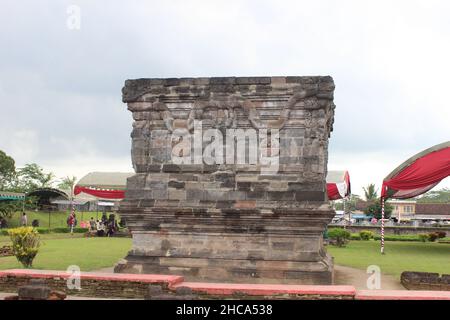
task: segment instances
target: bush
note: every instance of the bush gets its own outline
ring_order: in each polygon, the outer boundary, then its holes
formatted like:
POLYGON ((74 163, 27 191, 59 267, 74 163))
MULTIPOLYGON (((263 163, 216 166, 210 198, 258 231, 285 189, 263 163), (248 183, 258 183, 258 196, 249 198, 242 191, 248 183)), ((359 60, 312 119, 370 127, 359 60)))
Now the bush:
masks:
POLYGON ((47 228, 36 228, 36 230, 37 230, 39 234, 46 234, 50 233, 50 230, 47 228))
POLYGON ((374 233, 372 231, 364 230, 360 232, 359 233, 360 239, 362 240, 366 240, 366 241, 371 239, 374 238, 374 233))
POLYGON ((350 240, 361 240, 360 234, 358 233, 352 233, 350 236, 350 240))
POLYGON ((429 234, 426 234, 422 233, 418 235, 420 241, 425 242, 429 240, 429 234))
MULTIPOLYGON (((66 227, 59 227, 57 228, 52 228, 51 231, 53 233, 70 233, 70 228, 66 227)), ((90 229, 86 228, 74 228, 73 231, 73 233, 85 233, 90 229)))
POLYGON ((445 238, 446 236, 446 232, 442 231, 439 231, 435 233, 437 234, 439 239, 445 238))
POLYGON ((428 236, 428 240, 432 242, 434 242, 437 238, 438 240, 439 236, 438 233, 429 233, 428 236))
POLYGON ((328 237, 334 241, 330 241, 330 243, 339 247, 343 247, 349 240, 351 236, 350 232, 346 230, 338 228, 333 228, 335 229, 330 229, 328 232, 328 237))
POLYGON ((38 231, 32 227, 18 227, 20 228, 9 229, 8 233, 12 242, 13 253, 16 257, 19 262, 26 268, 32 267, 32 263, 39 250, 40 242, 38 231))

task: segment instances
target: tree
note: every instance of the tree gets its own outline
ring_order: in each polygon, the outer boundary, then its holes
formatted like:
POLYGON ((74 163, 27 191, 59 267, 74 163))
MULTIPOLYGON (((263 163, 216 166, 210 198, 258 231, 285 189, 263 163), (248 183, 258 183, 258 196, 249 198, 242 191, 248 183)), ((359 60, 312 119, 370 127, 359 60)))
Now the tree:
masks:
POLYGON ((71 196, 73 196, 73 191, 77 180, 78 179, 74 176, 71 177, 67 176, 64 178, 60 180, 62 181, 58 184, 58 188, 62 189, 63 190, 70 190, 71 192, 71 196))
POLYGON ((364 186, 363 188, 366 201, 373 201, 377 199, 378 195, 377 196, 377 191, 375 188, 375 184, 370 184, 365 188, 364 186))
MULTIPOLYGON (((346 210, 353 211, 355 211, 357 202, 361 201, 361 200, 360 196, 355 194, 351 194, 348 200, 346 200, 346 210)), ((344 210, 344 208, 343 201, 336 201, 335 204, 335 210, 344 210)))
MULTIPOLYGON (((371 203, 363 212, 367 215, 373 216, 377 219, 381 219, 381 199, 379 198, 371 202, 371 203)), ((389 203, 385 202, 385 219, 389 219, 392 213, 393 209, 393 208, 389 203)))
POLYGON ((19 201, 0 201, 0 217, 3 217, 8 219, 12 217, 13 213, 18 211, 21 210, 21 204, 23 204, 19 201))
POLYGON ((433 190, 426 193, 417 199, 418 204, 419 203, 450 203, 450 189, 446 188, 442 188, 444 189, 437 190, 433 190))
POLYGON ((5 217, 3 218, 9 219, 12 217, 13 213, 21 211, 24 209, 27 210, 32 210, 36 209, 37 197, 33 196, 28 196, 23 200, 12 200, 0 201, 0 217, 5 217))
POLYGON ((14 159, 1 150, 0 151, 0 190, 4 189, 10 184, 13 179, 15 175, 15 163, 14 159))
POLYGON ((19 187, 26 192, 39 188, 44 188, 49 187, 53 184, 55 176, 52 172, 46 173, 44 171, 39 165, 33 163, 31 164, 27 164, 22 168, 18 170, 19 187))
POLYGON ((329 243, 340 247, 346 246, 344 245, 347 244, 349 240, 351 235, 350 232, 344 229, 338 228, 334 228, 329 230, 328 231, 328 237, 331 241, 329 243))

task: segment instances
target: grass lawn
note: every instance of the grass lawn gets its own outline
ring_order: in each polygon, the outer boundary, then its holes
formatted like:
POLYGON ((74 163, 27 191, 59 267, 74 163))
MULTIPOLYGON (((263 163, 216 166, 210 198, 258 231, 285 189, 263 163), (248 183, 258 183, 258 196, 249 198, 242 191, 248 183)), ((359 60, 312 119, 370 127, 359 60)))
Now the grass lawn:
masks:
MULTIPOLYGON (((90 271, 103 268, 111 267, 127 254, 131 247, 131 238, 88 238, 74 237, 64 234, 53 235, 49 234, 42 237, 42 245, 40 250, 33 263, 33 269, 66 270, 69 265, 78 265, 82 271, 90 271), (55 236, 61 236, 56 239, 55 236)), ((0 257, 0 270, 15 268, 23 268, 21 264, 17 262, 16 257, 0 257)), ((0 245, 10 244, 5 241, 0 243, 0 245)), ((4 240, 5 237, 1 237, 0 241, 4 240)))
POLYGON ((340 248, 332 246, 327 246, 327 250, 334 258, 335 264, 347 266, 365 270, 370 265, 377 265, 381 268, 381 272, 385 274, 390 274, 399 278, 402 271, 414 271, 433 272, 450 274, 450 244, 444 244, 425 242, 411 242, 393 241, 385 242, 385 255, 380 255, 380 241, 351 241, 346 247, 340 248))
MULTIPOLYGON (((66 239, 81 238, 85 237, 83 233, 75 233, 71 235, 70 233, 52 233, 48 234, 40 234, 40 237, 43 241, 47 240, 66 239)), ((0 235, 0 246, 6 245, 10 245, 11 243, 9 236, 6 236, 0 235)))
MULTIPOLYGON (((379 265, 383 274, 389 274, 399 277, 402 271, 419 271, 443 273, 450 274, 450 244, 394 241, 386 241, 386 255, 380 255, 379 241, 351 241, 346 247, 342 248, 328 246, 327 250, 335 259, 335 264, 353 267, 364 270, 370 265, 379 265)), ((111 267, 127 254, 131 247, 131 238, 85 238, 81 235, 59 234, 41 234, 42 246, 33 264, 33 268, 40 269, 49 269, 64 270, 70 265, 79 265, 82 271, 89 271, 104 268, 111 267)), ((0 262, 0 269, 23 268, 14 257, 1 257, 0 262)), ((9 237, 0 235, 0 246, 9 244, 9 237)))
MULTIPOLYGON (((27 215, 28 224, 31 225, 32 221, 35 219, 39 220, 40 227, 47 228, 49 227, 49 222, 51 228, 66 227, 67 225, 67 219, 70 213, 69 211, 63 212, 51 212, 51 213, 39 211, 26 211, 27 215), (49 219, 49 214, 50 216, 50 222, 49 219)), ((78 225, 82 221, 88 221, 92 217, 97 220, 101 218, 103 212, 82 212, 76 211, 78 221, 78 225)), ((21 212, 15 212, 11 218, 7 219, 9 228, 16 227, 20 226, 20 222, 21 212)), ((118 216, 116 212, 116 219, 118 219, 118 216)), ((107 216, 111 213, 107 212, 107 216)))

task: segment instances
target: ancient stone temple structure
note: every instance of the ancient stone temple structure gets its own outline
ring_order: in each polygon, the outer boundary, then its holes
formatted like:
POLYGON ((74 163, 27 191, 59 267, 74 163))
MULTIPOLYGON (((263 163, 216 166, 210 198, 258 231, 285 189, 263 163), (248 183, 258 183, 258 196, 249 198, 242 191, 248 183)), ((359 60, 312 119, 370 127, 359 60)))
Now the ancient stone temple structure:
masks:
POLYGON ((120 207, 120 215, 125 219, 133 235, 133 247, 126 258, 116 266, 115 272, 172 274, 183 275, 189 280, 256 283, 331 284, 333 280, 333 261, 323 248, 323 231, 334 215, 327 200, 326 185, 328 139, 332 129, 335 107, 333 101, 334 84, 332 77, 250 77, 145 79, 127 80, 123 89, 123 100, 133 114, 132 147, 132 160, 136 174, 128 179, 126 197, 120 207))

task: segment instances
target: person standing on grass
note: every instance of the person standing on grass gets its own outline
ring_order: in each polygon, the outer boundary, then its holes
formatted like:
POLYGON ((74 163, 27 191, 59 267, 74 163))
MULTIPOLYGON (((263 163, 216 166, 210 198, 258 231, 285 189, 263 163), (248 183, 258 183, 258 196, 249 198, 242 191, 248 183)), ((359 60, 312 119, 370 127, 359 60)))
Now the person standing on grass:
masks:
POLYGON ((105 225, 106 225, 108 220, 106 212, 103 212, 101 219, 102 223, 105 225))
POLYGON ((110 214, 107 223, 107 236, 109 237, 113 235, 115 233, 116 229, 116 225, 115 216, 114 214, 110 214))
POLYGON ((93 217, 91 217, 89 222, 90 230, 91 231, 95 231, 96 229, 96 223, 93 217))
POLYGON ((25 212, 23 212, 23 214, 21 218, 21 225, 23 226, 27 226, 27 216, 25 212))
POLYGON ((73 214, 72 212, 68 218, 67 222, 68 226, 70 229, 70 233, 73 234, 73 230, 75 226, 76 220, 74 212, 73 214))
POLYGON ((105 232, 105 227, 102 221, 97 220, 97 236, 101 237, 104 236, 105 232))

